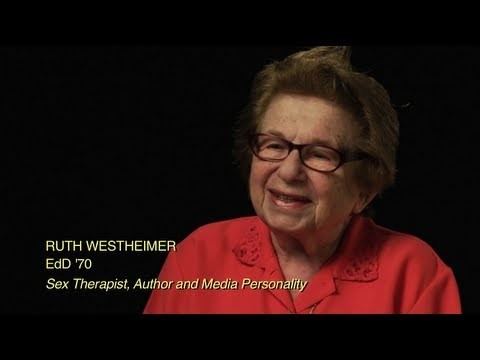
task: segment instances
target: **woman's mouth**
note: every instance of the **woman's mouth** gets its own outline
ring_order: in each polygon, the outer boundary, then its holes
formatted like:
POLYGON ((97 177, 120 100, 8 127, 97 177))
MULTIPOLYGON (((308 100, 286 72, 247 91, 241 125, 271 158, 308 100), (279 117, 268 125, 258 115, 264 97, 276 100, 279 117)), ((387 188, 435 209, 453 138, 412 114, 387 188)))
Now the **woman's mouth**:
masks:
POLYGON ((271 195, 272 202, 277 206, 283 208, 296 209, 301 208, 305 206, 310 203, 312 203, 310 199, 304 196, 296 194, 280 192, 275 190, 269 189, 269 192, 271 195))

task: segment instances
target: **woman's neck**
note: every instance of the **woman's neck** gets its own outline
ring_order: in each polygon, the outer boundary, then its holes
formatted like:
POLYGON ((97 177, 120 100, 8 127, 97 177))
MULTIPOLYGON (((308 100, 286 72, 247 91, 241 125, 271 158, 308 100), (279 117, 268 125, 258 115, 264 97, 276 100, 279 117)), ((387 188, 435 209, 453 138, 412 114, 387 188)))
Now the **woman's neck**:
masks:
POLYGON ((271 234, 273 245, 278 257, 279 262, 286 279, 297 278, 308 281, 335 252, 342 238, 344 232, 349 223, 349 220, 333 228, 326 230, 308 234, 297 234, 293 235, 273 230, 271 234))

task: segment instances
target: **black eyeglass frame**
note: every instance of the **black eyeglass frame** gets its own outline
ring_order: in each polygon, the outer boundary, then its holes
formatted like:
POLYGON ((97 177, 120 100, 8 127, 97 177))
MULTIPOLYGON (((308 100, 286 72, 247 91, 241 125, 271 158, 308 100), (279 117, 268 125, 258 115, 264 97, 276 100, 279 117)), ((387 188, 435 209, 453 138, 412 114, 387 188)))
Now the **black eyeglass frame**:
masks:
POLYGON ((304 166, 314 171, 322 173, 333 173, 346 163, 370 158, 370 156, 364 152, 352 151, 343 151, 327 146, 313 143, 311 144, 295 144, 283 138, 274 135, 262 133, 255 133, 249 136, 249 146, 253 154, 262 161, 275 162, 281 162, 287 158, 293 150, 298 150, 300 159, 304 166), (339 163, 333 170, 320 170, 313 168, 307 164, 305 162, 303 158, 303 149, 310 146, 319 146, 333 151, 339 155, 339 163), (268 159, 260 156, 255 149, 258 137, 265 136, 277 139, 285 143, 288 147, 288 151, 285 157, 281 159, 268 159))

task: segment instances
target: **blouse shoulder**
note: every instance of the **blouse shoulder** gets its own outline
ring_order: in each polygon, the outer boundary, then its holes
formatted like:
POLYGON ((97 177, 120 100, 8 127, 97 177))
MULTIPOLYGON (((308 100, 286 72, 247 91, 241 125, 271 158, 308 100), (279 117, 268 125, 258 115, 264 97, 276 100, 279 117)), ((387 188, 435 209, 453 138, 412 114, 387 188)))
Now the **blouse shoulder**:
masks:
POLYGON ((244 217, 215 222, 201 226, 195 230, 183 240, 179 243, 177 247, 180 252, 195 248, 196 251, 206 248, 210 251, 217 249, 223 251, 234 248, 241 237, 242 239, 249 231, 256 230, 261 227, 264 226, 259 218, 255 216, 250 217, 244 217))
POLYGON ((226 268, 230 269, 237 266, 241 263, 243 258, 247 258, 250 262, 254 260, 258 261, 261 251, 259 244, 259 239, 264 237, 265 226, 258 217, 244 217, 207 224, 198 228, 184 239, 178 243, 174 256, 179 265, 184 273, 199 274, 212 274, 226 268), (245 245, 244 242, 247 242, 248 248, 242 247, 240 253, 237 251, 240 244, 245 245))
POLYGON ((380 247, 379 258, 380 262, 385 264, 389 263, 392 266, 397 266, 397 268, 403 268, 407 272, 424 274, 425 279, 433 278, 439 271, 449 270, 448 266, 443 262, 432 246, 417 236, 388 229, 377 225, 372 222, 374 226, 373 231, 377 234, 377 238, 381 239, 382 246, 380 247))
POLYGON ((427 260, 425 261, 432 260, 438 256, 430 245, 420 238, 414 235, 393 230, 374 224, 375 228, 374 231, 378 234, 377 236, 383 240, 384 246, 384 251, 393 250, 400 256, 404 256, 408 258, 417 258, 427 260))

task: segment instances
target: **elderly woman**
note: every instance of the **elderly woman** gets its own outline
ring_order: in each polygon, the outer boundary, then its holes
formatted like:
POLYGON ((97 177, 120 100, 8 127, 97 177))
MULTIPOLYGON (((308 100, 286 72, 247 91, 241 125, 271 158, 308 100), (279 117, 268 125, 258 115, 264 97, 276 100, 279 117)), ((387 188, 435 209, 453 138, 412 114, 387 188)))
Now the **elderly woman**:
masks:
POLYGON ((351 69, 348 47, 319 47, 297 53, 266 67, 255 79, 251 100, 237 134, 237 154, 249 181, 249 190, 256 216, 225 221, 204 226, 194 232, 178 246, 178 251, 170 253, 158 279, 166 286, 153 290, 144 313, 291 313, 295 314, 356 313, 459 313, 461 309, 457 285, 452 271, 425 242, 415 237, 378 226, 364 214, 371 201, 394 181, 396 151, 398 143, 398 120, 385 89, 374 79, 351 69))

